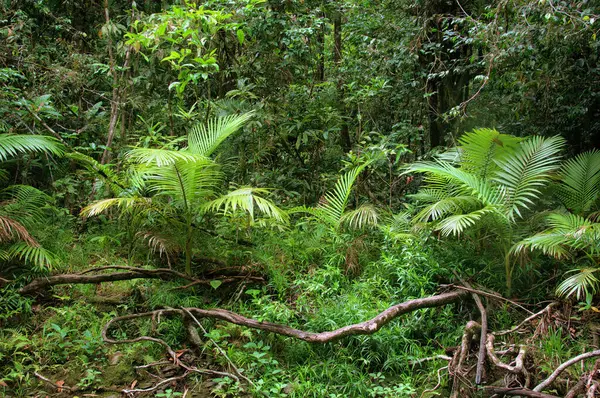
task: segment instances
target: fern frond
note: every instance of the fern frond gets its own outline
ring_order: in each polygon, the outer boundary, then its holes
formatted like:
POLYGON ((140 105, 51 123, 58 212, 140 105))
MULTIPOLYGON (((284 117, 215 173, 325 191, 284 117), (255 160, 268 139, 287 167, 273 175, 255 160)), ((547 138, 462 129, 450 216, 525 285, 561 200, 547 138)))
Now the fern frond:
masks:
POLYGON ((253 111, 239 115, 232 115, 211 119, 205 124, 199 124, 193 127, 189 133, 188 138, 189 151, 198 155, 208 157, 214 152, 223 141, 237 131, 254 115, 253 111))

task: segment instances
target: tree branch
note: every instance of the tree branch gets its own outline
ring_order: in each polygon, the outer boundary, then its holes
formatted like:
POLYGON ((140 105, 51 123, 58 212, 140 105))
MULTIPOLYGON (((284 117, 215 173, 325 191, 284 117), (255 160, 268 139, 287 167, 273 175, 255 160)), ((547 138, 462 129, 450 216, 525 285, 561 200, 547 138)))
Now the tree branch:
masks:
POLYGON ((37 278, 19 290, 20 294, 30 294, 56 285, 73 284, 95 284, 105 282, 110 282, 137 279, 157 279, 170 280, 179 278, 192 282, 181 288, 187 288, 194 285, 210 285, 212 280, 217 279, 224 283, 230 283, 242 280, 263 281, 263 279, 258 277, 243 276, 229 277, 216 277, 210 280, 198 279, 193 277, 167 268, 148 269, 115 265, 90 269, 77 274, 66 274, 37 278), (87 275, 89 272, 111 269, 125 270, 127 272, 121 272, 92 275, 87 275))
POLYGON ((153 316, 159 313, 163 315, 176 315, 184 316, 187 311, 200 317, 211 318, 220 320, 235 324, 299 339, 313 343, 325 343, 352 335, 368 335, 373 334, 400 315, 421 309, 441 306, 452 303, 468 295, 466 291, 457 290, 428 297, 410 300, 393 306, 383 311, 371 319, 364 322, 346 326, 335 330, 318 333, 304 331, 284 325, 258 321, 224 309, 202 309, 196 308, 174 309, 164 309, 114 318, 105 325, 103 332, 103 338, 108 342, 113 344, 131 342, 130 340, 113 340, 107 337, 107 332, 112 324, 122 321, 153 316))
POLYGON ((597 350, 589 352, 577 356, 561 364, 550 376, 535 387, 532 391, 540 392, 552 384, 557 377, 565 370, 569 367, 585 359, 596 357, 600 356, 600 350, 597 350))

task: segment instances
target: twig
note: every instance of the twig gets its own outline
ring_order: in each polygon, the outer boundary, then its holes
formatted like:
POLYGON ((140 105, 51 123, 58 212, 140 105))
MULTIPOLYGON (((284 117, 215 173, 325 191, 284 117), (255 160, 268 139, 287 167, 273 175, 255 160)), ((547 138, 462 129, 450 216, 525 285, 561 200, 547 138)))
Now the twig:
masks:
POLYGON ((144 389, 123 389, 122 391, 123 393, 128 395, 132 395, 135 393, 141 393, 154 391, 163 385, 171 382, 183 379, 190 373, 188 372, 187 372, 182 375, 169 378, 161 381, 156 384, 152 387, 144 389))
POLYGON ((418 359, 409 361, 409 365, 413 366, 418 365, 419 365, 425 362, 439 360, 452 361, 452 357, 451 357, 444 355, 434 355, 434 356, 423 358, 418 359))
POLYGON ((45 377, 37 372, 34 372, 34 375, 41 380, 45 382, 59 391, 66 390, 71 391, 72 389, 73 388, 64 385, 60 386, 53 382, 49 379, 45 377))
POLYGON ((433 388, 424 390, 421 395, 420 397, 423 397, 423 395, 429 392, 432 392, 438 389, 441 384, 441 372, 445 369, 449 369, 449 365, 448 365, 438 369, 437 374, 438 381, 436 385, 433 388))
POLYGON ((519 324, 516 326, 510 329, 505 330, 492 333, 496 336, 499 336, 511 333, 517 331, 527 323, 536 318, 550 311, 550 309, 558 304, 557 302, 552 302, 542 310, 536 313, 535 313, 524 320, 519 324))
MULTIPOLYGON (((246 381, 249 385, 256 386, 250 379, 243 375, 224 351, 216 342, 215 340, 208 336, 212 343, 228 362, 233 369, 235 374, 240 378, 246 381)), ((206 330, 193 314, 186 308, 181 308, 198 326, 203 332, 206 337, 208 334, 206 330)))
POLYGON ((535 387, 532 391, 540 392, 552 384, 554 381, 564 370, 582 360, 586 359, 600 356, 600 350, 596 350, 594 351, 588 352, 577 356, 561 364, 550 376, 535 387))
POLYGON ((464 286, 454 284, 442 285, 440 286, 446 287, 450 287, 460 289, 488 297, 489 297, 504 301, 514 305, 529 313, 529 314, 533 314, 533 312, 529 310, 520 304, 512 300, 506 298, 500 295, 491 293, 481 290, 470 288, 464 286))

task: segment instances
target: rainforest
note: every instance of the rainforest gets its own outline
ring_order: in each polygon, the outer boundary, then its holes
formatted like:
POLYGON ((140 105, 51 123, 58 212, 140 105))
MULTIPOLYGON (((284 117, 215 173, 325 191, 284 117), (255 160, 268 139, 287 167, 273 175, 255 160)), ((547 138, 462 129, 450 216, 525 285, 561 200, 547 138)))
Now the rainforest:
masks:
POLYGON ((0 0, 0 397, 121 397, 458 398, 481 397, 600 398, 600 1, 589 0, 0 0))

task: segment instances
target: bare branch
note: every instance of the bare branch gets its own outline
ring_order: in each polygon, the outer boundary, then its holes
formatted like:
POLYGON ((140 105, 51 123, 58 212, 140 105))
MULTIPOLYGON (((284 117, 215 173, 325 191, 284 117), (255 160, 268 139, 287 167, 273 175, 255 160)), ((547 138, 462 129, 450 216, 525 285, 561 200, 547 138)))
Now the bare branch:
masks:
MULTIPOLYGON (((465 291, 457 290, 423 298, 414 299, 393 306, 383 311, 371 319, 364 322, 346 326, 332 331, 317 333, 304 331, 284 325, 254 320, 224 309, 202 309, 196 308, 174 309, 164 309, 114 318, 107 323, 103 330, 103 339, 112 344, 132 342, 132 340, 115 340, 108 338, 107 332, 112 324, 126 320, 152 317, 158 315, 172 315, 176 314, 182 316, 188 311, 196 316, 216 319, 239 325, 270 332, 314 343, 325 343, 352 335, 368 335, 373 334, 400 315, 421 309, 441 306, 455 302, 467 295, 465 291)), ((156 342, 166 346, 162 340, 147 337, 142 339, 156 342)), ((141 340, 132 339, 136 342, 141 340)))
POLYGON ((586 359, 600 356, 600 350, 597 350, 589 352, 577 356, 561 364, 550 376, 535 387, 532 391, 540 392, 551 385, 558 376, 565 370, 569 367, 581 361, 586 359))
POLYGON ((558 304, 557 302, 552 302, 546 307, 542 310, 530 316, 521 322, 521 323, 514 327, 510 329, 505 330, 492 333, 496 336, 499 336, 507 334, 512 333, 518 330, 526 324, 532 320, 550 311, 550 309, 558 304))

